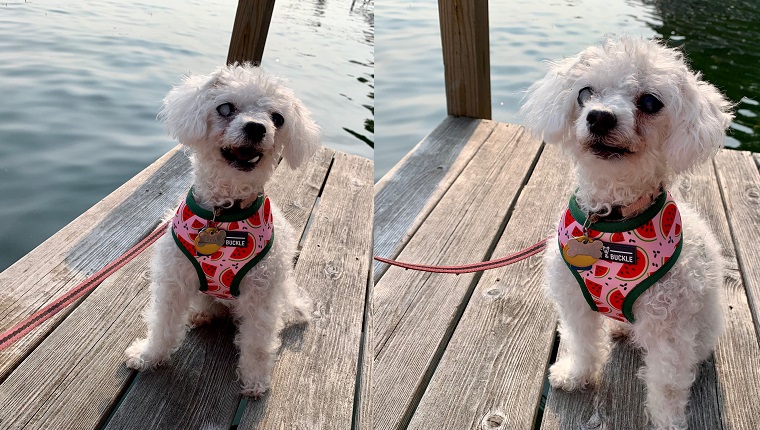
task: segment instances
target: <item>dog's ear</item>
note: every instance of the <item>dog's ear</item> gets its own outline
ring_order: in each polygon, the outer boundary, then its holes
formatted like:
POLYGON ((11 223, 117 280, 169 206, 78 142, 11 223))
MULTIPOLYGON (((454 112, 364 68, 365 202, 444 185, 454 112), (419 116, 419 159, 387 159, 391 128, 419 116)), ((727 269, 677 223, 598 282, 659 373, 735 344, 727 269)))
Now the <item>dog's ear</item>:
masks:
POLYGON ((275 134, 275 139, 279 140, 283 147, 283 156, 290 167, 294 169, 298 167, 318 151, 321 145, 320 128, 312 119, 309 111, 297 98, 293 97, 290 109, 281 130, 275 134))
POLYGON ((695 74, 687 71, 686 75, 679 85, 680 96, 674 98, 672 108, 670 133, 665 142, 664 150, 667 161, 673 171, 677 173, 685 171, 711 158, 724 143, 725 137, 725 131, 733 118, 732 105, 714 86, 702 80, 699 74, 695 74))
POLYGON ((208 125, 208 108, 207 104, 211 99, 210 89, 216 84, 220 77, 222 68, 209 75, 191 75, 184 77, 181 83, 173 87, 165 97, 158 118, 163 121, 168 132, 181 143, 189 145, 206 137, 208 125))
POLYGON ((553 63, 549 72, 541 79, 532 84, 527 91, 520 112, 524 119, 526 128, 534 135, 538 137, 543 136, 544 141, 548 143, 562 143, 572 132, 577 92, 574 88, 575 79, 570 72, 574 65, 578 63, 580 57, 576 56, 553 63))

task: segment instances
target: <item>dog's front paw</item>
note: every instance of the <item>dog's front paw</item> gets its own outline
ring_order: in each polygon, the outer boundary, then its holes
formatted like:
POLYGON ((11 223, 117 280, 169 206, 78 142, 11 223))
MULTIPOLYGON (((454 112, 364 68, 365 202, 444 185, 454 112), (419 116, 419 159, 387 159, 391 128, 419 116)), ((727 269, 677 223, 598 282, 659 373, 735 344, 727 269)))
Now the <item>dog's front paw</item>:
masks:
POLYGON ((294 306, 292 314, 290 320, 294 325, 308 324, 312 321, 312 304, 310 301, 306 301, 306 302, 300 305, 294 306))
POLYGON ((599 373, 592 368, 574 363, 570 358, 562 358, 549 368, 549 381, 552 387, 558 389, 562 389, 568 391, 573 391, 578 389, 583 390, 589 388, 597 383, 599 379, 599 373))
POLYGON ((268 391, 269 387, 269 382, 259 381, 254 381, 247 383, 242 383, 241 395, 250 397, 254 400, 258 400, 262 398, 264 394, 268 391))
POLYGON ((260 399, 269 388, 271 381, 271 369, 261 363, 244 365, 240 362, 237 372, 241 382, 242 388, 241 393, 242 395, 251 397, 255 400, 260 399))
POLYGON ((150 350, 147 339, 136 339, 125 351, 125 363, 127 367, 140 371, 152 369, 164 363, 169 357, 161 354, 150 354, 150 350))
POLYGON ((681 413, 679 414, 671 415, 667 414, 662 416, 657 416, 653 415, 650 417, 652 421, 652 430, 688 430, 688 425, 685 414, 681 413))

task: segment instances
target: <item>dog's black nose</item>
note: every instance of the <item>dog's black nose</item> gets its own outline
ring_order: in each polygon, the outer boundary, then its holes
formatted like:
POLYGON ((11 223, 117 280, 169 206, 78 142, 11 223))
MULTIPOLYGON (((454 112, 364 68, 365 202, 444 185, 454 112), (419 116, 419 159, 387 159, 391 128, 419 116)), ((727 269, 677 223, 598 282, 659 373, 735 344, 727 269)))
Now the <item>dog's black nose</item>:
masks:
POLYGON ((260 142, 266 133, 266 127, 259 123, 252 122, 248 122, 244 128, 245 133, 248 138, 252 143, 256 143, 260 142))
POLYGON ((616 118, 614 114, 608 111, 592 110, 587 114, 587 122, 591 133, 595 135, 600 136, 607 134, 610 130, 614 128, 616 124, 616 118))

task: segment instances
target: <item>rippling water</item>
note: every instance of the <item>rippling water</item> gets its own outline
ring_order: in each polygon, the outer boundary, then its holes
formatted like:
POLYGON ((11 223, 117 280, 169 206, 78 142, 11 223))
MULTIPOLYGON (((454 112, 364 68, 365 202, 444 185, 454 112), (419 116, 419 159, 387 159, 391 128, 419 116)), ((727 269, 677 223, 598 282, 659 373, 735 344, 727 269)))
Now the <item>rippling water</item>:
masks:
MULTIPOLYGON (((755 0, 728 0, 719 2, 699 0, 572 0, 541 2, 526 0, 506 1, 491 1, 489 5, 493 118, 497 121, 519 123, 518 109, 524 90, 547 71, 544 60, 566 57, 602 40, 606 34, 624 34, 663 38, 670 46, 682 46, 694 68, 703 71, 705 78, 719 87, 737 106, 737 117, 729 133, 727 145, 760 152, 760 7, 755 0)), ((378 94, 377 109, 378 125, 375 164, 375 179, 381 177, 446 116, 443 68, 436 0, 384 0, 377 5, 376 85, 378 94)))
MULTIPOLYGON (((80 2, 36 0, 32 2, 14 1, 0 2, 0 200, 0 270, 5 268, 174 146, 155 117, 164 94, 183 72, 206 73, 225 62, 237 4, 237 0, 181 1, 80 2)), ((373 88, 374 2, 345 0, 277 0, 262 65, 270 71, 288 77, 296 91, 324 129, 324 142, 327 146, 371 158, 374 150, 366 143, 374 141, 373 88)))

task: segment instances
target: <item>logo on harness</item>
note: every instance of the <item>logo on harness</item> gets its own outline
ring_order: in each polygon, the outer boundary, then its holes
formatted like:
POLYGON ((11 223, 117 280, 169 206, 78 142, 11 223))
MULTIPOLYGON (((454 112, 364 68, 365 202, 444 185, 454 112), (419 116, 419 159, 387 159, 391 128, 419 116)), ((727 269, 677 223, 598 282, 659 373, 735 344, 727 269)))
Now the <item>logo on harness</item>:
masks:
POLYGON ((631 264, 636 264, 637 262, 636 247, 634 246, 605 242, 601 242, 603 243, 601 259, 612 262, 617 262, 631 264))
POLYGON ((224 246, 246 248, 248 245, 248 235, 246 232, 232 231, 228 231, 225 238, 224 246))

